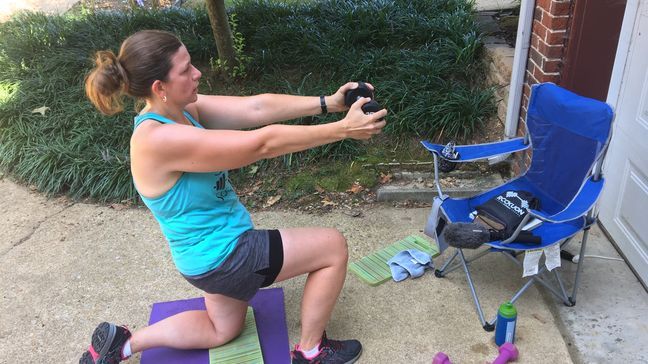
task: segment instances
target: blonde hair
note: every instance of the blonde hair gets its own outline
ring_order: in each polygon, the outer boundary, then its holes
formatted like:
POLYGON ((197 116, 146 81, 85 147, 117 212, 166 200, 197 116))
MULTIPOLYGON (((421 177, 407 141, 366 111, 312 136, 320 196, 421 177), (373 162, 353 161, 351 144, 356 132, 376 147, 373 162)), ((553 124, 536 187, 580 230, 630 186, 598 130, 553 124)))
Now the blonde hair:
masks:
POLYGON ((122 44, 118 56, 111 51, 98 51, 95 56, 95 67, 87 74, 85 82, 85 91, 88 98, 99 111, 107 115, 113 115, 123 110, 123 96, 127 95, 137 99, 143 99, 151 96, 151 86, 155 80, 165 81, 172 66, 171 58, 182 45, 181 41, 174 35, 168 32, 156 30, 144 30, 136 33, 127 38, 122 44))

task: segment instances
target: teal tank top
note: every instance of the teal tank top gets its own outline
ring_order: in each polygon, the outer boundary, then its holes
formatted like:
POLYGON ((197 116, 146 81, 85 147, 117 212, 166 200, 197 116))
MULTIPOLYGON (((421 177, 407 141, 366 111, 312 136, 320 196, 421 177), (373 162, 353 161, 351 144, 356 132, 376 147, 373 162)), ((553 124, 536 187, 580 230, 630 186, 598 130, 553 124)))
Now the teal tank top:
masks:
MULTIPOLYGON (((158 222, 164 235, 168 241, 173 260, 178 270, 184 275, 191 276, 203 274, 219 266, 235 248, 239 236, 244 232, 253 228, 253 224, 247 210, 240 202, 230 183, 227 170, 207 173, 196 173, 184 172, 171 189, 157 198, 147 198, 139 194, 144 203, 151 211, 158 222)), ((145 120, 152 119, 165 124, 174 123, 174 121, 155 113, 146 113, 135 117, 134 129, 145 120)), ((195 127, 203 128, 186 110, 184 114, 195 127)))

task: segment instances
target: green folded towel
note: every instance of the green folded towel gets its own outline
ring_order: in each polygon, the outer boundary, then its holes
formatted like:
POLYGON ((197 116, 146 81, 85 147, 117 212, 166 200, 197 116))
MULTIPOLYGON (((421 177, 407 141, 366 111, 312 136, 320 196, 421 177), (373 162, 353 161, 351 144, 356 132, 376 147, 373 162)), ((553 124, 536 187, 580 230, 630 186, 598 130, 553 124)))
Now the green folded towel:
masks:
POLYGON ((349 265, 349 270, 359 277, 363 281, 373 286, 379 285, 391 279, 391 271, 387 262, 389 260, 401 251, 409 249, 417 249, 429 254, 434 258, 440 254, 438 247, 435 243, 431 245, 426 239, 415 235, 411 235, 361 259, 349 265))

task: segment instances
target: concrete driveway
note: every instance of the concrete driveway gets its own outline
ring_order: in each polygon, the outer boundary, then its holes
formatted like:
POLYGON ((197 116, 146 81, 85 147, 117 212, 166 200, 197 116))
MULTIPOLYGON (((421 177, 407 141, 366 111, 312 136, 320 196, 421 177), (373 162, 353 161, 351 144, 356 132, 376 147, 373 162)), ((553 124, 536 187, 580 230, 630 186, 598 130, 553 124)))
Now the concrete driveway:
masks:
POLYGON ((41 11, 48 14, 61 13, 66 11, 72 7, 72 6, 80 1, 76 0, 50 0, 46 1, 38 0, 30 0, 16 1, 4 0, 0 2, 0 22, 5 20, 12 14, 18 11, 23 10, 41 11))
MULTIPOLYGON (((51 200, 6 180, 0 180, 0 323, 0 363, 74 363, 87 345, 90 334, 98 322, 105 320, 126 324, 136 329, 147 324, 152 303, 200 296, 200 292, 184 281, 174 269, 168 249, 156 223, 145 208, 119 209, 58 199, 51 200)), ((497 352, 492 333, 486 333, 479 325, 464 277, 460 273, 441 280, 429 272, 420 278, 397 283, 391 281, 377 287, 371 287, 349 274, 328 330, 331 337, 357 338, 364 344, 365 350, 360 363, 430 363, 436 352, 444 351, 457 363, 482 363, 493 360, 497 352)), ((388 244, 413 233, 420 233, 427 216, 427 208, 408 209, 378 206, 363 211, 361 217, 351 217, 341 210, 320 216, 288 211, 257 212, 253 217, 258 227, 265 228, 320 225, 338 227, 348 238, 351 260, 357 259, 388 244)), ((537 291, 533 288, 517 304, 519 315, 517 342, 521 354, 520 363, 571 363, 570 356, 550 309, 537 291)), ((477 286, 489 317, 521 281, 517 273, 511 274, 512 263, 488 260, 474 265, 477 286)), ((285 289, 287 318, 291 345, 299 338, 299 309, 304 277, 278 285, 285 289)))

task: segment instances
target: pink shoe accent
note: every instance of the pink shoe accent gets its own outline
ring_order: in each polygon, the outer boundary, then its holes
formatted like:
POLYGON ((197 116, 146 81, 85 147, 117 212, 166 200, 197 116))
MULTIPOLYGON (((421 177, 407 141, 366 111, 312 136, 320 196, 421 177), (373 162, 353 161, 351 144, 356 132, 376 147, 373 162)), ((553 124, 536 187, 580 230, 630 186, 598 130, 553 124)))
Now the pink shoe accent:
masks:
POLYGON ((321 351, 320 349, 317 353, 310 357, 308 357, 302 350, 302 353, 304 357, 305 358, 309 360, 311 360, 317 357, 321 352, 321 351))
POLYGON ((95 351, 92 345, 90 345, 88 350, 90 353, 92 357, 94 362, 95 362, 99 359, 100 355, 100 354, 95 351))
POLYGON ((300 348, 299 344, 296 344, 295 347, 295 351, 299 351, 305 359, 311 360, 318 356, 321 352, 322 350, 318 348, 321 344, 321 340, 316 346, 319 350, 318 349, 317 353, 309 357, 310 356, 307 356, 305 351, 301 348, 300 348))

